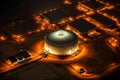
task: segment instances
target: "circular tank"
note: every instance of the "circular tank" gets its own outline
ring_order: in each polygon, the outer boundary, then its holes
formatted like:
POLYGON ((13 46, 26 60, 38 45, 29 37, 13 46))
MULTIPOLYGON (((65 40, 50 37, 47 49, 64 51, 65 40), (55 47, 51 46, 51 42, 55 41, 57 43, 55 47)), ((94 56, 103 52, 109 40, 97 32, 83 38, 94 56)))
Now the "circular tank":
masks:
POLYGON ((78 37, 72 32, 64 30, 56 30, 58 31, 54 31, 49 33, 44 37, 45 43, 45 51, 51 54, 63 56, 62 55, 64 56, 67 55, 71 55, 75 53, 77 51, 78 47, 78 37))

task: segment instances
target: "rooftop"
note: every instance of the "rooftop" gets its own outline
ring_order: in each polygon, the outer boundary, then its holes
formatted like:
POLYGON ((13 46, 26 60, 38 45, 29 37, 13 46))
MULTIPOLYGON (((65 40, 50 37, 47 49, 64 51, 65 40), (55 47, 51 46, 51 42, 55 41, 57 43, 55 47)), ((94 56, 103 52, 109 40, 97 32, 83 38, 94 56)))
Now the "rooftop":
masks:
POLYGON ((15 22, 11 22, 11 23, 6 25, 2 27, 0 28, 2 28, 6 31, 11 34, 24 34, 32 30, 32 31, 38 28, 38 27, 33 19, 25 19, 23 20, 19 20, 15 22))
POLYGON ((31 6, 29 6, 31 11, 34 12, 41 12, 53 9, 58 8, 63 6, 63 2, 60 0, 53 1, 49 0, 43 0, 45 1, 37 0, 35 1, 29 1, 31 2, 28 1, 31 6), (49 7, 48 8, 48 6, 49 6, 49 7))
POLYGON ((104 4, 102 4, 98 2, 95 0, 89 0, 86 2, 82 4, 84 4, 89 7, 93 9, 98 9, 104 7, 104 4))
POLYGON ((76 6, 74 4, 73 6, 69 6, 65 8, 64 9, 65 12, 69 14, 69 16, 71 16, 75 17, 84 13, 84 12, 78 10, 76 6))
POLYGON ((119 10, 115 8, 114 8, 110 10, 106 10, 102 12, 108 13, 107 14, 115 17, 119 19, 120 19, 120 13, 119 15, 120 11, 120 10, 119 10))
POLYGON ((70 46, 76 44, 77 44, 78 40, 77 36, 72 32, 64 30, 57 30, 59 31, 55 31, 47 34, 44 39, 45 39, 46 42, 51 45, 56 46, 65 46, 63 47, 67 46, 70 46))
POLYGON ((100 14, 97 13, 91 16, 91 18, 95 19, 97 21, 105 26, 105 27, 110 28, 116 28, 115 25, 116 27, 116 22, 100 14))
POLYGON ((102 1, 112 4, 119 4, 120 1, 118 0, 102 0, 102 1))
POLYGON ((57 9, 57 10, 47 13, 43 14, 43 16, 44 16, 50 20, 50 22, 56 22, 66 17, 68 17, 68 16, 64 11, 63 9, 57 9))
POLYGON ((83 32, 87 32, 92 29, 96 28, 96 26, 90 23, 83 19, 78 19, 80 20, 77 20, 73 22, 69 23, 72 27, 76 28, 78 31, 83 32))

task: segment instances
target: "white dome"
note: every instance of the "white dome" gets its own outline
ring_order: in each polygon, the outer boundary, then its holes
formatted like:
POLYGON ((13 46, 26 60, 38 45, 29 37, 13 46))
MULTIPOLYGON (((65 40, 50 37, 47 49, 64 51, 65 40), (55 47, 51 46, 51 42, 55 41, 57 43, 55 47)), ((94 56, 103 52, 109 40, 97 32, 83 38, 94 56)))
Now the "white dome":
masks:
POLYGON ((59 30, 57 31, 56 31, 49 33, 45 36, 45 41, 49 44, 55 46, 68 46, 76 44, 78 41, 78 40, 77 36, 73 33, 69 31, 63 30, 59 30))
POLYGON ((78 37, 73 33, 69 31, 63 30, 58 30, 47 34, 44 39, 45 39, 45 51, 46 51, 52 54, 57 55, 63 56, 70 55, 71 55, 77 51, 78 47, 78 37))

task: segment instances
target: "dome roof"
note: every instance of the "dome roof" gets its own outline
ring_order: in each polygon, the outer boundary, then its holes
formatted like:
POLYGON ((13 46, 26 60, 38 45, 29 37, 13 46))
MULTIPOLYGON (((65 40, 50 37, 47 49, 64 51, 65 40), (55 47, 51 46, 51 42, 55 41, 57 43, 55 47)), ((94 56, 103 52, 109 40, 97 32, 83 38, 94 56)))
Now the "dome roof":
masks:
POLYGON ((66 46, 70 46, 76 44, 77 44, 78 40, 78 37, 72 32, 64 30, 58 30, 47 34, 44 38, 47 43, 54 46, 61 46, 59 47, 64 46, 65 47, 66 46))

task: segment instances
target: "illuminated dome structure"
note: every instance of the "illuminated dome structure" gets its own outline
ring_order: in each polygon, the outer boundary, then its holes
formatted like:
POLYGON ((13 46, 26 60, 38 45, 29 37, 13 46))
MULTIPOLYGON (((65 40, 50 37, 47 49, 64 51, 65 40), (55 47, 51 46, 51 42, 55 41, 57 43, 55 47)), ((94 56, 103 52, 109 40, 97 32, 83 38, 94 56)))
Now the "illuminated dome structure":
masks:
POLYGON ((48 53, 60 56, 65 56, 74 54, 77 50, 78 48, 78 37, 72 32, 64 30, 59 30, 49 33, 44 37, 45 41, 45 51, 49 52, 48 53))

